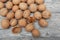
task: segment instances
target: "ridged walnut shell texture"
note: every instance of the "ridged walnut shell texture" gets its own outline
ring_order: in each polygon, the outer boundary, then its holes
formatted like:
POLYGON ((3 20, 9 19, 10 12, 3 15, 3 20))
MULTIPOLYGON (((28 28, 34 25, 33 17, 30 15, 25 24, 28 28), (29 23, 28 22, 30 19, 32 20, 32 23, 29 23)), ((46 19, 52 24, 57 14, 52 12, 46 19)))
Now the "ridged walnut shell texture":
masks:
POLYGON ((35 29, 32 31, 32 36, 35 37, 39 37, 41 34, 39 30, 35 29))
POLYGON ((6 16, 8 13, 8 9, 7 8, 4 8, 0 9, 0 15, 2 16, 6 16))
POLYGON ((34 28, 34 25, 31 23, 27 24, 27 26, 25 28, 25 29, 27 32, 31 32, 34 28))
POLYGON ((2 2, 0 2, 0 9, 4 7, 4 3, 2 2))
POLYGON ((47 27, 48 26, 48 22, 44 19, 40 19, 39 21, 39 25, 43 28, 47 27))
POLYGON ((12 33, 17 34, 21 32, 21 28, 19 27, 15 27, 12 29, 12 33))
POLYGON ((23 18, 23 19, 18 20, 18 25, 22 27, 25 27, 27 24, 27 20, 23 18))
POLYGON ((10 27, 10 23, 9 20, 5 19, 3 19, 1 23, 2 28, 4 29, 8 29, 10 27))

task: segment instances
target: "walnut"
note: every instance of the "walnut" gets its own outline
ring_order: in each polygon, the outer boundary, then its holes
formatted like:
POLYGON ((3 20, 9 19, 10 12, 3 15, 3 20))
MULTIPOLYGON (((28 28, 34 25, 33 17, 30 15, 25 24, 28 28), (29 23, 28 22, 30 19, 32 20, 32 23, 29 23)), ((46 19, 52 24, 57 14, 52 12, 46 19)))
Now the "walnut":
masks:
POLYGON ((35 29, 32 31, 32 35, 35 37, 39 37, 40 35, 40 34, 39 30, 35 29))
POLYGON ((21 28, 19 27, 15 27, 12 29, 12 33, 17 34, 21 32, 21 28))
POLYGON ((28 21, 26 22, 31 23, 35 22, 35 17, 29 17, 27 19, 28 21))

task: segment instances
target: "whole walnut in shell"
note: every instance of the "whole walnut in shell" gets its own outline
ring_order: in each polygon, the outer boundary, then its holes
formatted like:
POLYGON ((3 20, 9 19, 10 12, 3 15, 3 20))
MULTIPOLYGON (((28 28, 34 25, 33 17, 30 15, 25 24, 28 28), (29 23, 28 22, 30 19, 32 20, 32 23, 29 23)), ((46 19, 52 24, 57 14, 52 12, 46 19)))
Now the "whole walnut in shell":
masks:
POLYGON ((36 1, 34 0, 27 0, 27 4, 29 4, 29 5, 34 3, 36 1))
POLYGON ((23 16, 23 11, 19 10, 18 9, 15 13, 15 18, 17 19, 21 19, 23 16))
POLYGON ((30 10, 25 10, 23 14, 23 16, 24 18, 28 18, 30 15, 30 10))
POLYGON ((34 17, 37 19, 41 19, 42 17, 41 13, 37 11, 37 12, 34 13, 34 17))
POLYGON ((39 25, 43 28, 47 27, 48 26, 48 22, 44 19, 40 19, 39 21, 39 25))
POLYGON ((21 32, 21 28, 19 27, 15 27, 12 29, 12 33, 17 34, 21 32))
POLYGON ((44 2, 44 0, 35 0, 37 4, 43 4, 44 2))
POLYGON ((27 20, 23 18, 19 20, 18 23, 19 26, 24 27, 27 25, 27 20))
POLYGON ((31 31, 33 32, 32 33, 33 37, 39 37, 40 35, 40 34, 39 30, 35 29, 31 31))
POLYGON ((21 0, 12 0, 13 4, 19 4, 21 0))
POLYGON ((30 4, 29 9, 32 13, 33 12, 37 11, 37 5, 35 4, 30 4))
POLYGON ((27 26, 25 28, 25 29, 27 32, 31 32, 34 28, 34 25, 31 23, 27 24, 27 26))
POLYGON ((19 7, 21 10, 26 10, 28 7, 27 3, 21 3, 20 2, 19 7))
POLYGON ((9 28, 10 27, 10 23, 8 19, 3 19, 1 23, 2 28, 5 29, 9 28))
POLYGON ((14 5, 12 8, 12 11, 17 12, 15 11, 19 10, 19 6, 18 5, 14 5))
POLYGON ((4 7, 4 3, 0 2, 0 9, 4 7))
POLYGON ((10 21, 10 25, 13 26, 17 25, 17 20, 15 19, 11 19, 10 21))
POLYGON ((14 4, 10 1, 8 1, 5 6, 6 6, 7 9, 12 9, 13 5, 14 4))
POLYGON ((51 13, 47 10, 42 12, 42 17, 48 19, 46 18, 50 18, 51 17, 51 13))
POLYGON ((14 12, 10 11, 7 15, 6 18, 10 19, 9 20, 14 18, 15 16, 14 12))
POLYGON ((1 16, 5 16, 9 13, 8 12, 7 8, 4 8, 0 9, 0 14, 1 16))
POLYGON ((46 6, 44 4, 40 4, 38 7, 38 10, 41 11, 45 11, 46 10, 46 6))

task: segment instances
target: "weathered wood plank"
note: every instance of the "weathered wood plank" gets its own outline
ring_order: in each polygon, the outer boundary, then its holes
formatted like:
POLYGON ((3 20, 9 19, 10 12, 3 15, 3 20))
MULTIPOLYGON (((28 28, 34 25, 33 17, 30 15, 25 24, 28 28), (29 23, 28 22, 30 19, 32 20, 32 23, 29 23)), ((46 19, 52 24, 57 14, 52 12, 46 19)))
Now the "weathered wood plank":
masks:
POLYGON ((50 10, 52 12, 60 12, 60 0, 46 0, 45 3, 46 6, 48 10, 50 10))

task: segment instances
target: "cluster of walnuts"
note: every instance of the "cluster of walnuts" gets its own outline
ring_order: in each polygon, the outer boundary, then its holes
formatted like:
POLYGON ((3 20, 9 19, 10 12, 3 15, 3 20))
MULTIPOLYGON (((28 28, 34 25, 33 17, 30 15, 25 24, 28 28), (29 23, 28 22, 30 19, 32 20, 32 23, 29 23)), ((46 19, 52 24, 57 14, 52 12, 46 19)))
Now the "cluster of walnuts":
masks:
POLYGON ((51 17, 51 13, 47 10, 46 11, 46 6, 44 4, 44 0, 0 0, 0 15, 4 17, 6 17, 2 20, 1 24, 3 29, 7 29, 11 27, 12 27, 12 33, 16 34, 21 32, 23 27, 24 28, 26 28, 24 29, 28 32, 32 32, 32 35, 35 37, 39 37, 41 33, 40 32, 39 30, 34 27, 34 21, 35 23, 38 19, 38 25, 39 23, 40 27, 44 28, 48 26, 48 22, 44 19, 47 19, 51 17), (32 16, 30 15, 33 14, 32 16))

